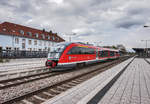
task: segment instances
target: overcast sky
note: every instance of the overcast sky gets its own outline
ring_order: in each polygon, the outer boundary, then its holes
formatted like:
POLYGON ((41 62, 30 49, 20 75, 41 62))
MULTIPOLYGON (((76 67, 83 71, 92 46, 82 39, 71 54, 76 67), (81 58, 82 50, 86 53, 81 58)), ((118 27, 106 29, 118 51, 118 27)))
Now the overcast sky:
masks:
MULTIPOLYGON (((150 0, 0 0, 0 23, 6 21, 15 23, 28 26, 39 29, 45 28, 47 31, 51 30, 58 33, 63 38, 68 41, 69 37, 69 34, 76 33, 76 35, 72 37, 72 41, 77 42, 77 41, 84 42, 94 43, 95 42, 102 42, 98 45, 112 45, 123 44, 128 49, 135 47, 145 47, 145 42, 141 42, 141 40, 150 39, 150 28, 144 28, 143 25, 150 25, 150 0)), ((150 41, 147 46, 150 47, 150 41)))

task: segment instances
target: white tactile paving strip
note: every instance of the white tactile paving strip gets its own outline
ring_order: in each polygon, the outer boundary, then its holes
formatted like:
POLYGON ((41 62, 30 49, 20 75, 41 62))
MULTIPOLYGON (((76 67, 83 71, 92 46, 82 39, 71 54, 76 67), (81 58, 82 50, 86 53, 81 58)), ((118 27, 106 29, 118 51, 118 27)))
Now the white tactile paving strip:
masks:
POLYGON ((122 70, 123 70, 123 69, 133 58, 129 59, 127 61, 123 62, 120 64, 100 74, 88 80, 83 83, 80 84, 73 88, 72 88, 65 92, 43 103, 44 104, 75 104, 80 103, 78 104, 83 104, 89 101, 89 99, 90 99, 101 89, 115 76, 122 70))
POLYGON ((136 58, 129 66, 125 71, 123 74, 115 83, 105 95, 102 99, 98 104, 150 104, 150 65, 143 59, 136 58))
POLYGON ((146 60, 150 62, 150 58, 146 58, 146 60))

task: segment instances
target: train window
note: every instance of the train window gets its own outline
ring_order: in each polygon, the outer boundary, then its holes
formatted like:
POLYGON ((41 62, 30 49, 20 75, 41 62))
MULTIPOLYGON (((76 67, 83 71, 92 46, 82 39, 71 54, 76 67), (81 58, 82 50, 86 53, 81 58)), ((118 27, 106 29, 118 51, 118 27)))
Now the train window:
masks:
POLYGON ((69 50, 68 54, 94 54, 95 52, 95 50, 91 48, 79 47, 73 47, 69 50))
POLYGON ((73 47, 69 50, 68 54, 76 54, 78 50, 77 48, 79 47, 73 47))
POLYGON ((110 51, 110 56, 114 56, 114 52, 112 51, 110 51))
POLYGON ((99 51, 99 56, 102 57, 107 57, 108 55, 108 51, 99 51))

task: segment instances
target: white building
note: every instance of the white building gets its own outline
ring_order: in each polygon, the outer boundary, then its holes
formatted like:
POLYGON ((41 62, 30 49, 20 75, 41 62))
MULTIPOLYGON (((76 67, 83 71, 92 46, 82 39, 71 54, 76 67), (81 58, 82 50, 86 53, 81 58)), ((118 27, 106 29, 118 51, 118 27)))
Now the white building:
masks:
POLYGON ((7 22, 3 22, 5 23, 0 24, 0 50, 18 50, 35 51, 49 51, 51 46, 56 43, 65 41, 63 39, 56 34, 58 33, 52 33, 52 31, 48 32, 47 32, 44 30, 40 30, 24 26, 12 23, 7 22))

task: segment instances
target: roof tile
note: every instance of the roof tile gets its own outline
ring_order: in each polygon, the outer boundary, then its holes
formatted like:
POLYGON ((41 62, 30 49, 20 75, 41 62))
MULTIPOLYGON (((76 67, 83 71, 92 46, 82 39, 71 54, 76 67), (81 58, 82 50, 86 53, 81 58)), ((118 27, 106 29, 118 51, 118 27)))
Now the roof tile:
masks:
POLYGON ((52 31, 49 32, 41 30, 35 29, 30 27, 24 26, 21 25, 8 22, 2 22, 4 23, 0 24, 0 33, 7 35, 13 35, 23 37, 37 39, 43 40, 47 40, 57 42, 61 42, 65 41, 65 40, 58 36, 57 33, 52 33, 52 31), (20 30, 23 30, 24 31, 24 35, 20 33, 20 30), (32 36, 27 34, 27 32, 31 32, 32 34, 32 36), (37 38, 35 34, 37 33, 39 34, 37 38), (55 40, 52 39, 53 35, 55 38, 55 40), (44 34, 45 38, 43 38, 42 34, 44 34), (50 39, 48 39, 48 36, 50 36, 50 39), (59 40, 56 39, 58 38, 59 40))

